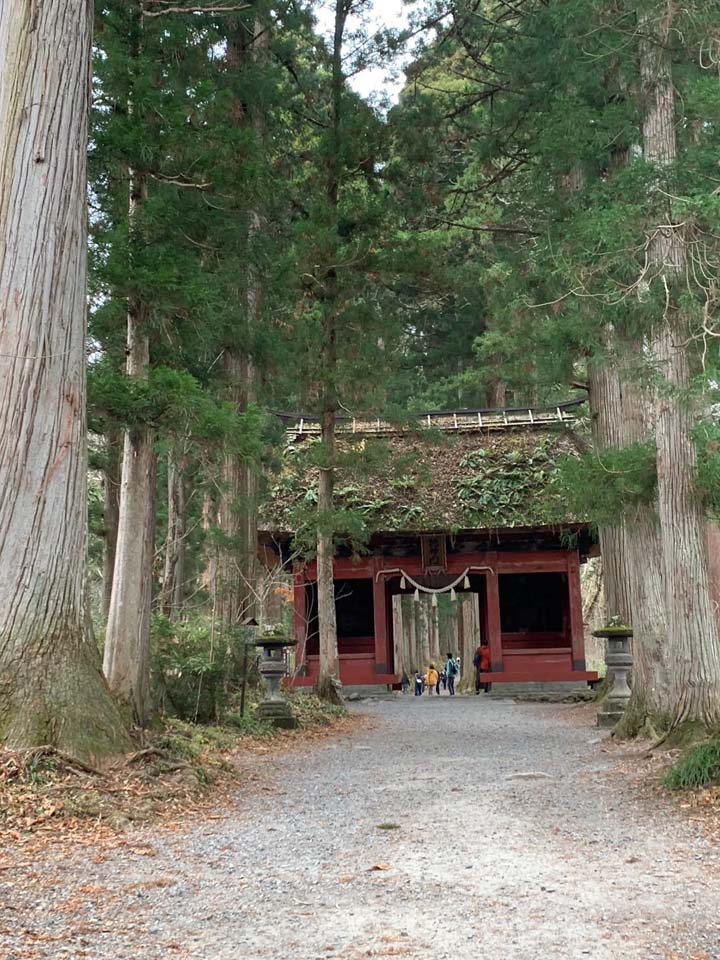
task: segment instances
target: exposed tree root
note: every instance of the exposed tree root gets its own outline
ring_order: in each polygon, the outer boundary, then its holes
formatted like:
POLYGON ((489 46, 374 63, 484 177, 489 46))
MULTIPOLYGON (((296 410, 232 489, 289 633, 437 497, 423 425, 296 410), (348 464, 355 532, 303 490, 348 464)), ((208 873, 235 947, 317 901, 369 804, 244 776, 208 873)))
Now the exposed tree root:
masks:
POLYGON ((332 677, 327 675, 318 679, 315 689, 317 696, 321 699, 336 706, 344 706, 345 701, 342 692, 342 686, 339 681, 332 677))

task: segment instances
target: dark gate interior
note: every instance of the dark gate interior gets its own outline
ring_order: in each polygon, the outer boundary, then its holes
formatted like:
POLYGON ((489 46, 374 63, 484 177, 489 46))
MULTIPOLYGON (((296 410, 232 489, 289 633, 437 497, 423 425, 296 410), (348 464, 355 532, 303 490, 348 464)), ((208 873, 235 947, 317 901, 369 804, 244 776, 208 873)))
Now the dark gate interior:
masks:
MULTIPOLYGON (((361 654, 372 654, 374 650, 374 619, 373 582, 371 578, 336 579, 334 583, 338 641, 338 651, 340 655, 361 654)), ((309 656, 319 656, 319 636, 317 590, 317 582, 306 583, 308 622, 308 629, 306 651, 309 656)))
POLYGON ((571 645, 569 626, 569 599, 567 575, 563 573, 530 573, 526 574, 501 574, 499 578, 499 593, 502 641, 504 649, 525 648, 561 647, 571 645))

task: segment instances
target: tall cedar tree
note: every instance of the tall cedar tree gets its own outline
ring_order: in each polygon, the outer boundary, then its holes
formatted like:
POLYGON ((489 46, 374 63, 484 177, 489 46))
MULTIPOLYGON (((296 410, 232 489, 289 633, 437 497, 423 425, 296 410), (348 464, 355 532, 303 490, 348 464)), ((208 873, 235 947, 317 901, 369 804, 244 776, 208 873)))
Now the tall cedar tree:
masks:
POLYGON ((98 653, 87 627, 85 587, 87 534, 85 401, 86 261, 86 159, 91 33, 90 8, 86 5, 41 4, 30 17, 25 2, 5 0, 0 4, 0 274, 4 316, 0 332, 0 407, 4 421, 0 436, 0 472, 4 485, 0 514, 0 743, 23 749, 48 743, 86 760, 124 750, 129 744, 118 712, 101 677, 98 653))
POLYGON ((369 34, 362 20, 368 6, 366 0, 335 0, 332 33, 327 45, 316 43, 314 53, 319 61, 317 72, 301 79, 305 101, 303 114, 308 120, 301 178, 306 192, 299 197, 293 247, 302 294, 295 318, 299 395, 310 401, 321 421, 321 442, 317 462, 319 477, 314 523, 318 573, 318 603, 320 666, 318 690, 331 698, 338 696, 339 662, 332 562, 338 542, 358 520, 336 507, 334 496, 334 477, 341 455, 336 446, 336 428, 339 411, 363 412, 384 401, 384 377, 395 348, 392 313, 387 306, 392 297, 387 288, 390 255, 382 236, 389 219, 388 192, 381 175, 383 125, 377 112, 350 90, 347 78, 371 60, 383 57, 388 47, 386 34, 369 34))
MULTIPOLYGON (((516 9, 490 2, 479 19, 468 4, 457 4, 448 34, 462 47, 474 97, 457 104, 470 135, 463 178, 441 191, 443 204, 462 196, 461 223, 470 231, 489 231, 497 241, 486 250, 487 289, 510 362, 508 376, 531 350, 538 370, 549 384, 574 380, 589 361, 598 449, 587 465, 603 476, 603 484, 584 484, 602 495, 588 506, 609 533, 613 524, 625 536, 605 542, 607 569, 617 571, 613 605, 632 618, 637 631, 633 727, 673 728, 687 721, 715 727, 719 707, 717 634, 709 597, 704 508, 698 484, 717 468, 706 457, 698 474, 694 440, 713 434, 707 417, 708 389, 717 362, 711 277, 715 251, 710 160, 717 142, 720 95, 702 64, 711 6, 700 3, 683 12, 659 2, 635 5, 576 2, 555 6, 529 0, 516 9), (620 447, 610 462, 601 448, 620 447), (657 490, 646 481, 650 470, 657 477, 657 490), (692 400, 705 392, 704 408, 692 400)), ((480 356, 491 356, 498 346, 496 338, 480 346, 480 356)))
MULTIPOLYGON (((168 577, 174 577, 175 607, 178 601, 177 570, 183 521, 176 515, 183 502, 180 472, 187 440, 209 443, 231 455, 246 450, 254 429, 227 404, 213 402, 218 385, 213 376, 222 348, 228 303, 225 261, 220 269, 217 254, 228 230, 221 185, 213 183, 213 172, 232 155, 235 170, 242 142, 227 121, 230 110, 224 79, 225 61, 219 52, 227 35, 226 18, 173 15, 146 17, 138 5, 120 4, 105 10, 98 39, 95 124, 93 143, 93 189, 97 202, 93 256, 97 305, 91 327, 103 351, 92 371, 94 409, 103 424, 120 424, 125 435, 117 545, 105 650, 105 667, 110 684, 142 724, 149 715, 149 637, 154 581, 157 440, 164 439, 172 454, 167 476, 174 488, 169 494, 168 577), (118 375, 118 355, 124 350, 127 376, 118 375), (126 344, 122 348, 121 324, 126 327, 126 344)), ((239 194, 245 186, 236 175, 232 188, 239 194)))

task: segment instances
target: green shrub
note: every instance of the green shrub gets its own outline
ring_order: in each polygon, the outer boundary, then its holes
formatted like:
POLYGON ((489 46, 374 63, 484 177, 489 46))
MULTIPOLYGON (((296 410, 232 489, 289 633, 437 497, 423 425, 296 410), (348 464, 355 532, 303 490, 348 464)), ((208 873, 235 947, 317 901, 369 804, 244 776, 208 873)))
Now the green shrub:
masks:
MULTIPOLYGON (((200 618, 184 622, 171 621, 162 616, 156 616, 152 623, 151 667, 155 702, 163 714, 194 722, 208 723, 221 719, 229 696, 233 696, 242 678, 237 676, 237 663, 242 667, 243 629, 230 632, 213 629, 206 619, 200 618)), ((248 673, 254 670, 256 656, 253 650, 248 661, 248 673)))
POLYGON ((347 714, 346 707, 333 705, 311 693, 296 693, 290 697, 294 713, 301 727, 323 726, 330 725, 339 718, 347 714))
POLYGON ((249 711, 254 708, 248 708, 244 717, 238 712, 228 713, 225 719, 225 723, 241 734, 259 738, 272 737, 276 732, 275 728, 268 722, 259 720, 249 711))
POLYGON ((695 789, 715 784, 720 784, 720 739, 715 739, 692 748, 683 755, 676 764, 667 774, 664 779, 665 785, 674 790, 689 789, 695 789))

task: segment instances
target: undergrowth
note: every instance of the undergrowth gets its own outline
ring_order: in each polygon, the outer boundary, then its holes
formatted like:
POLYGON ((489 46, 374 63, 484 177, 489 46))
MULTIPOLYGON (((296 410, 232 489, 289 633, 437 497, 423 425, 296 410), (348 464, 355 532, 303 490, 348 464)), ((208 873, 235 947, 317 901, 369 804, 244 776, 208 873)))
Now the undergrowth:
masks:
POLYGON ((692 748, 683 754, 678 761, 665 776, 664 782, 667 787, 673 790, 691 790, 720 784, 720 739, 713 739, 692 748))
POLYGON ((54 834, 62 822, 64 831, 72 831, 80 821, 91 827, 103 824, 112 831, 123 830, 132 824, 173 816, 184 817, 213 789, 213 795, 234 793, 243 776, 238 760, 258 749, 266 753, 277 739, 280 746, 297 735, 329 727, 345 715, 345 709, 328 705, 312 694, 294 694, 289 697, 299 724, 299 731, 279 731, 255 717, 257 691, 252 691, 243 717, 238 711, 227 714, 222 725, 197 724, 167 717, 157 728, 144 732, 135 752, 97 770, 49 746, 23 751, 0 750, 0 848, 3 834, 54 834))

